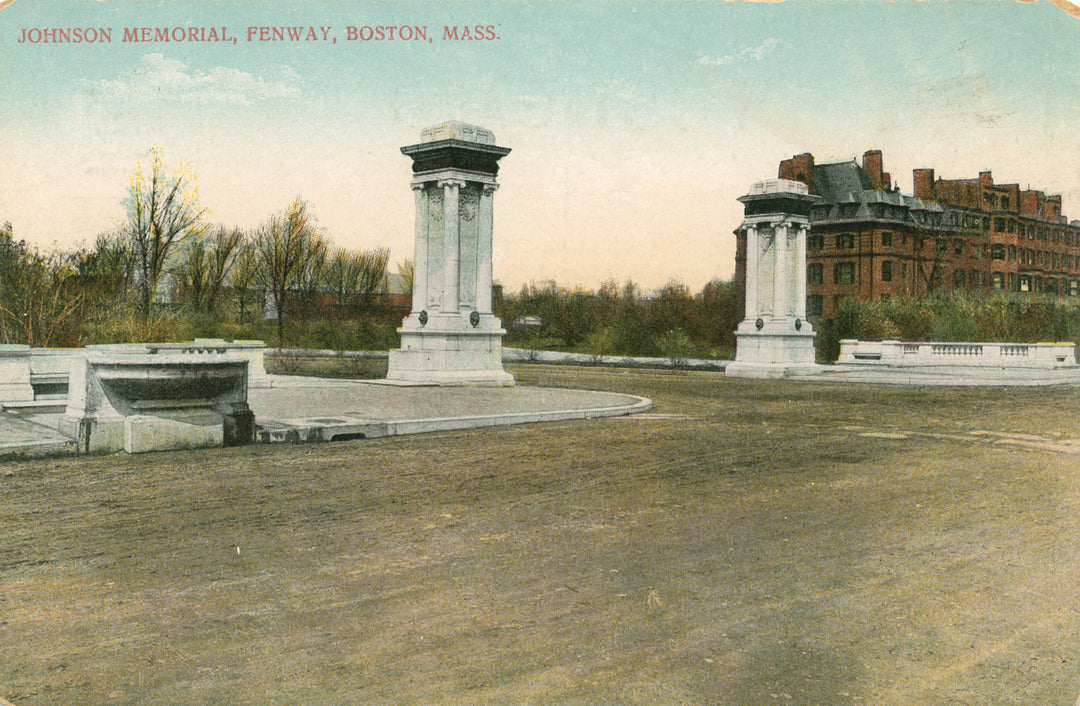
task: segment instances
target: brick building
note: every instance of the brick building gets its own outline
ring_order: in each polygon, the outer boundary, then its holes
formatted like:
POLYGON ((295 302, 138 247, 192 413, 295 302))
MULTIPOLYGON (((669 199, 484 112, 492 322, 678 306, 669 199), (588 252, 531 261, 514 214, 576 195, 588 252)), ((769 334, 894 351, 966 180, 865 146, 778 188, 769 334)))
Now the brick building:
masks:
MULTIPOLYGON (((808 315, 830 319, 843 298, 870 299, 960 291, 987 293, 997 290, 1037 296, 1078 297, 1080 282, 1080 221, 1069 222, 1061 213, 1061 197, 1019 188, 1017 184, 994 184, 990 172, 982 172, 977 179, 937 180, 932 169, 914 169, 914 195, 901 194, 884 168, 881 151, 866 151, 861 165, 855 160, 818 164, 808 152, 780 162, 778 177, 804 182, 821 201, 812 207, 807 263, 808 315)), ((745 234, 737 231, 736 278, 741 290, 745 281, 745 234)))

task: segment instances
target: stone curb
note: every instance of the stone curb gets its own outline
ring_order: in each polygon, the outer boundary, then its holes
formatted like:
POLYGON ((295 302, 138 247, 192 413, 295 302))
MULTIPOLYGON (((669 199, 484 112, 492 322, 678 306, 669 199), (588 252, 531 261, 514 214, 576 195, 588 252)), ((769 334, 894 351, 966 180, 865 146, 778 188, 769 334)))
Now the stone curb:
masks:
POLYGON ((517 412, 500 414, 376 421, 345 417, 321 420, 302 419, 269 421, 259 426, 256 432, 256 443, 299 443, 361 439, 528 423, 561 421, 626 416, 646 412, 655 406, 648 398, 632 395, 622 395, 635 401, 622 405, 536 412, 517 412))

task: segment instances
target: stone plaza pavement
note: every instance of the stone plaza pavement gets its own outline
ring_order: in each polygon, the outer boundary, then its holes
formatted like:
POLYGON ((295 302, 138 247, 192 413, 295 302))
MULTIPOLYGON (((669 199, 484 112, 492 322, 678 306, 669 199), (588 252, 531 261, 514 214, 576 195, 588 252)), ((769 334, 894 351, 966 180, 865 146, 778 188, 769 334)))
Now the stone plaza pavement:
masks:
MULTIPOLYGON (((256 443, 285 443, 344 440, 510 424, 619 416, 644 412, 652 408, 651 400, 631 395, 603 392, 518 386, 507 387, 394 385, 381 381, 357 381, 270 375, 270 387, 250 389, 248 402, 256 418, 256 443)), ((77 452, 74 440, 59 431, 65 408, 59 403, 54 406, 39 405, 0 411, 0 458, 77 452)))

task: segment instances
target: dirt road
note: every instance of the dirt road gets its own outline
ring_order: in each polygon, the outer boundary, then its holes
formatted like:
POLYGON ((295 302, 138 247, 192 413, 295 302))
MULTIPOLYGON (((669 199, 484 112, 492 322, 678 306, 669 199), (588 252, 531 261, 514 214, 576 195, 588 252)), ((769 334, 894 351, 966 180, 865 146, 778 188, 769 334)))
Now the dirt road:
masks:
POLYGON ((1080 690, 1080 398, 1074 390, 924 390, 731 380, 717 373, 514 367, 518 382, 631 392, 657 401, 654 413, 632 418, 546 424, 307 446, 274 446, 144 455, 43 460, 0 465, 0 696, 15 704, 180 703, 275 704, 1075 704, 1080 690))

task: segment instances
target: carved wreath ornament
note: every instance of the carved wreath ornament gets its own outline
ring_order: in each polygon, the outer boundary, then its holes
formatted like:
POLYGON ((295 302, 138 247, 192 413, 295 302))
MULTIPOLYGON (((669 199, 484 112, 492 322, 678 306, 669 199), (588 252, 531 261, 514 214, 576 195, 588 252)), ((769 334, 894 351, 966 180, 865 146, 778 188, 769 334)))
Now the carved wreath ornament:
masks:
POLYGON ((478 211, 479 197, 475 192, 469 191, 462 191, 459 206, 459 216, 461 220, 467 221, 471 221, 475 219, 478 211))

